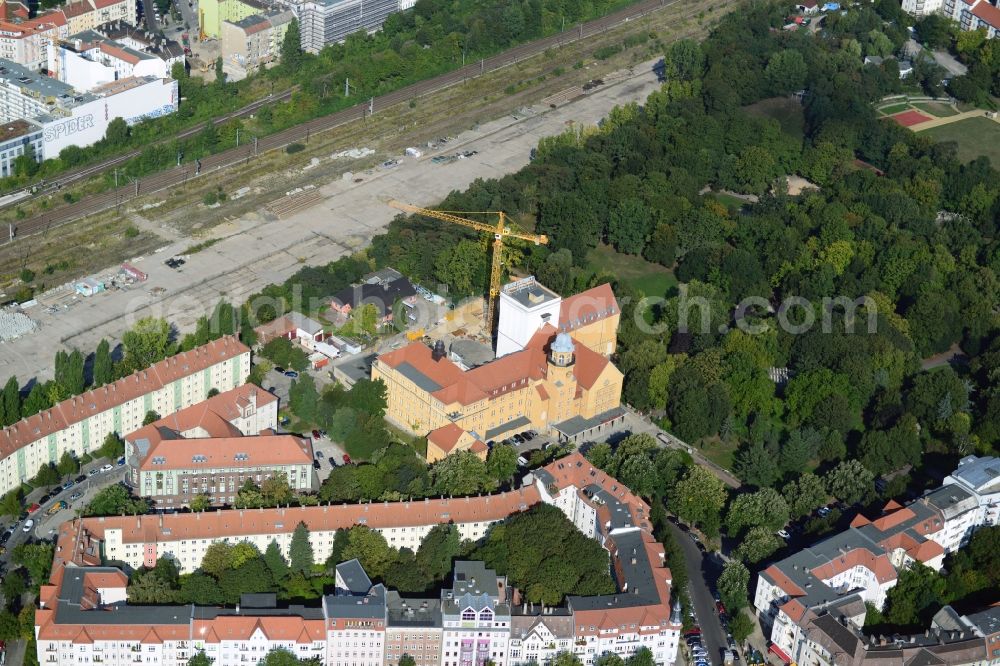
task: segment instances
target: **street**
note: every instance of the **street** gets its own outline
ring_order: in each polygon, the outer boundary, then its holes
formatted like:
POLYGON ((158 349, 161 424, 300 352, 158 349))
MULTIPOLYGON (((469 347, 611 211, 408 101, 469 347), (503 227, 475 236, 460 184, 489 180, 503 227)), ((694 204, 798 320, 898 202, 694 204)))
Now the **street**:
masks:
MULTIPOLYGON (((722 629, 716 609, 713 594, 706 581, 717 581, 722 567, 714 560, 717 556, 703 552, 685 531, 671 521, 669 524, 671 532, 684 551, 685 565, 689 580, 689 595, 696 617, 696 621, 702 632, 702 640, 709 654, 709 659, 712 664, 722 664, 722 650, 727 647, 726 633, 722 629)), ((686 650, 686 645, 682 644, 678 651, 686 650)))

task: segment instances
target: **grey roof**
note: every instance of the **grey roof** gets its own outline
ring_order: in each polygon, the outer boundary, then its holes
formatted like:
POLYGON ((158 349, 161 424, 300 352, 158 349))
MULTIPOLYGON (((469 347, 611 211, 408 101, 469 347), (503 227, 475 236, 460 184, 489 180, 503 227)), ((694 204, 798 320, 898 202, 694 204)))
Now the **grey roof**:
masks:
POLYGON ((452 341, 449 350, 452 354, 458 357, 462 364, 469 368, 477 367, 495 360, 495 353, 491 346, 482 343, 475 340, 463 338, 459 338, 452 341))
POLYGON ((968 511, 978 509, 979 503, 975 495, 958 484, 947 484, 923 496, 926 501, 940 510, 946 519, 951 519, 968 511))
POLYGON ((59 107, 74 106, 85 101, 90 101, 97 98, 85 93, 77 93, 73 87, 56 79, 34 72, 19 64, 5 59, 0 59, 0 79, 6 82, 10 86, 18 88, 25 94, 35 96, 57 98, 59 107))
POLYGON ((354 382, 369 378, 371 373, 371 369, 372 363, 375 358, 376 354, 370 354, 365 356, 359 355, 351 355, 341 362, 335 363, 333 367, 335 371, 341 372, 354 382))
POLYGON ((394 280, 383 282, 365 283, 345 288, 339 291, 332 296, 331 300, 341 304, 356 307, 366 304, 374 304, 379 312, 384 314, 390 312, 395 302, 417 295, 416 288, 407 278, 401 277, 394 280))
POLYGON ((486 431, 485 435, 486 441, 494 440, 499 436, 506 433, 511 433, 515 434, 531 425, 531 418, 522 416, 493 428, 486 431))
POLYGON ((56 623, 61 624, 93 625, 118 624, 189 624, 192 617, 194 607, 190 605, 156 606, 133 606, 120 603, 102 607, 100 611, 84 609, 81 604, 84 592, 84 577, 89 573, 118 573, 119 569, 112 567, 66 567, 57 602, 56 623))
POLYGON ((556 612, 543 614, 513 614, 511 618, 511 639, 525 640, 539 625, 543 625, 558 639, 572 639, 575 634, 574 616, 566 609, 555 608, 548 609, 556 612))
POLYGON ((387 602, 387 627, 392 628, 412 628, 441 627, 441 601, 437 599, 427 598, 404 599, 395 591, 389 591, 386 596, 387 602))
POLYGON ((328 595, 324 597, 324 604, 330 617, 339 618, 386 618, 386 590, 383 585, 379 584, 371 587, 366 595, 328 595))
POLYGON ((482 561, 455 561, 453 583, 451 590, 442 590, 442 615, 456 615, 466 608, 472 607, 477 610, 488 608, 492 609, 496 616, 509 616, 511 612, 509 605, 501 602, 500 583, 495 570, 487 569, 482 561))
MULTIPOLYGON (((827 613, 812 620, 811 624, 822 632, 829 639, 829 643, 835 645, 841 650, 849 654, 854 654, 857 650, 861 640, 859 636, 847 626, 832 615, 827 613)), ((810 638, 813 638, 813 632, 810 632, 810 638)))
POLYGON ((291 605, 285 608, 277 607, 256 608, 252 607, 245 607, 241 605, 240 609, 231 608, 194 606, 193 618, 199 620, 210 620, 223 616, 275 617, 298 617, 311 620, 324 619, 323 609, 319 607, 308 607, 300 605, 291 605))
POLYGON ((976 627, 986 636, 1000 632, 1000 605, 995 605, 985 610, 975 613, 967 615, 966 618, 970 623, 976 627))
POLYGON ((958 468, 951 474, 952 478, 973 491, 980 493, 1000 492, 1000 459, 993 457, 984 457, 968 456, 960 460, 958 468))
POLYGON ((396 367, 396 371, 414 383, 421 389, 430 393, 438 391, 443 387, 421 372, 409 362, 404 361, 396 367))
POLYGON ((265 609, 277 607, 277 599, 275 593, 247 593, 241 595, 240 604, 240 608, 246 608, 265 609))
POLYGON ((361 277, 361 283, 370 284, 387 283, 402 278, 403 274, 397 270, 390 267, 386 267, 370 273, 361 277))
POLYGON ((323 329, 323 325, 316 321, 298 312, 292 311, 287 316, 290 322, 296 327, 305 331, 310 334, 320 333, 323 329))
POLYGON ((522 281, 515 282, 503 288, 503 292, 525 307, 532 308, 561 298, 558 294, 537 282, 533 277, 522 281))
POLYGON ((372 583, 357 558, 336 565, 336 569, 338 584, 342 581, 346 591, 352 595, 366 595, 372 587, 372 583))
POLYGON ((610 537, 617 551, 618 566, 612 569, 618 579, 616 582, 620 591, 616 594, 585 597, 569 596, 568 605, 575 611, 608 608, 626 608, 660 603, 651 564, 645 552, 642 531, 635 529, 615 534, 610 537))
POLYGON ((249 28, 261 23, 268 23, 268 19, 261 15, 255 14, 256 15, 251 15, 234 22, 235 25, 243 29, 249 28))
POLYGON ((585 418, 581 416, 575 416, 562 422, 552 425, 556 430, 567 437, 573 437, 579 434, 608 422, 623 415, 626 411, 621 407, 617 407, 589 418, 585 418))

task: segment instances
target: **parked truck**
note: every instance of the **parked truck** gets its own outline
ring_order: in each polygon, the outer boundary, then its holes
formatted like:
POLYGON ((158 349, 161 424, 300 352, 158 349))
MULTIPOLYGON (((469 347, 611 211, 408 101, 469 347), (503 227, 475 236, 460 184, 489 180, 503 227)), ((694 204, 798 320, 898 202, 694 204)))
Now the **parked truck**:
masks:
POLYGON ((47 513, 50 516, 56 514, 58 511, 69 508, 69 504, 64 500, 60 500, 51 506, 47 513))

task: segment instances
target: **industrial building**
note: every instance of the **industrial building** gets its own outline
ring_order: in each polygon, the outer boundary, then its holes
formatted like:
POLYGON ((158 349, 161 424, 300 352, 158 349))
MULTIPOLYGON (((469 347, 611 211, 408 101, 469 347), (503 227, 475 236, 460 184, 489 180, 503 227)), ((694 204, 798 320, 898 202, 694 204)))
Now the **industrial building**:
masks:
POLYGON ((349 35, 361 30, 372 32, 380 28, 387 17, 401 9, 400 0, 319 0, 296 0, 290 5, 300 24, 301 44, 303 50, 313 53, 318 53, 326 46, 343 41, 349 35))
POLYGON ((127 482, 136 495, 149 499, 162 508, 188 507, 196 496, 205 496, 212 505, 232 505, 241 487, 248 479, 257 485, 282 474, 293 491, 308 492, 314 489, 312 468, 313 454, 310 440, 292 435, 276 433, 278 398, 253 384, 245 384, 148 424, 125 437, 127 482))
POLYGON ((387 419, 409 432, 428 435, 427 460, 432 463, 456 451, 469 450, 485 457, 488 441, 499 441, 528 429, 555 434, 561 441, 578 441, 622 419, 624 412, 620 406, 623 375, 607 358, 615 350, 619 309, 609 285, 603 285, 564 300, 530 278, 505 286, 500 295, 497 359, 468 371, 448 358, 442 341, 437 341, 432 349, 419 341, 378 357, 372 365, 372 380, 381 379, 387 387, 387 419))
POLYGON ((250 371, 250 349, 233 337, 224 337, 187 352, 182 352, 104 386, 94 388, 0 430, 0 493, 8 492, 36 474, 42 465, 57 462, 64 453, 80 456, 101 447, 109 433, 127 434, 139 429, 148 411, 168 415, 205 400, 212 389, 226 391, 245 383, 250 371))
POLYGON ((499 666, 544 663, 561 649, 572 652, 587 666, 608 651, 625 658, 641 648, 649 648, 657 665, 670 666, 676 662, 681 623, 680 602, 671 599, 672 576, 661 545, 653 537, 649 505, 576 452, 526 476, 520 489, 486 496, 291 508, 78 518, 59 526, 50 583, 41 587, 35 619, 39 663, 67 666, 100 660, 106 663, 131 662, 137 653, 155 663, 182 666, 200 649, 218 666, 238 666, 259 661, 271 648, 286 648, 301 658, 318 658, 324 665, 395 666, 404 653, 413 656, 418 666, 460 666, 491 661, 499 666), (361 524, 383 535, 390 546, 417 549, 423 537, 437 524, 453 523, 463 538, 479 540, 493 524, 540 503, 552 504, 609 552, 609 566, 619 593, 592 597, 569 597, 563 607, 543 608, 520 601, 520 592, 481 562, 455 561, 452 582, 437 599, 408 599, 371 581, 356 559, 337 565, 335 591, 323 597, 320 607, 279 606, 271 594, 245 595, 237 609, 167 605, 130 606, 126 600, 127 576, 105 563, 116 560, 132 568, 153 566, 162 557, 174 559, 183 574, 196 570, 211 543, 253 543, 262 553, 273 540, 287 557, 292 534, 300 523, 307 526, 316 561, 329 557, 337 531, 361 524))
POLYGON ((35 73, 13 62, 0 60, 0 123, 28 119, 42 127, 42 151, 35 156, 39 161, 57 156, 62 149, 72 145, 83 147, 91 145, 104 138, 108 125, 116 118, 122 118, 130 125, 142 120, 171 114, 176 111, 179 99, 176 81, 150 76, 124 78, 97 85, 85 93, 59 80, 35 73))

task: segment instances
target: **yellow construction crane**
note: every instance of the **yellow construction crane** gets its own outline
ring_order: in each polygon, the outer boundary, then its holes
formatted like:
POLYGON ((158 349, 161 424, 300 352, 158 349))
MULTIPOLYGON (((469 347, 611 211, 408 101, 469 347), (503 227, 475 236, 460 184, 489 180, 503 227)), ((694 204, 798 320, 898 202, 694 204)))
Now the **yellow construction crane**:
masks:
POLYGON ((496 308, 496 303, 500 290, 503 238, 514 238, 540 244, 548 244, 547 235, 538 235, 519 232, 508 226, 506 213, 499 211, 443 211, 427 209, 393 200, 388 202, 390 206, 406 212, 422 215, 453 223, 480 231, 493 234, 494 239, 490 278, 490 288, 485 321, 487 335, 492 335, 496 308), (498 216, 496 224, 490 224, 459 217, 456 212, 467 214, 485 214, 498 216))

